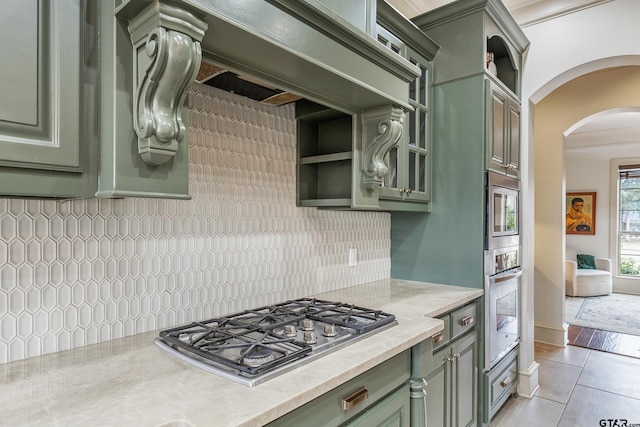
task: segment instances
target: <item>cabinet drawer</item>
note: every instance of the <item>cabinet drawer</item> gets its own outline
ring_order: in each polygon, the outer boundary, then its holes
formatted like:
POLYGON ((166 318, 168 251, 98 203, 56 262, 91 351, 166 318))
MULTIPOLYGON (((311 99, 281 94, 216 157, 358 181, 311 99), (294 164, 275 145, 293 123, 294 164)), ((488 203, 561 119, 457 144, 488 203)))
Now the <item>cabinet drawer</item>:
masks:
POLYGON ((433 351, 445 345, 450 341, 451 337, 451 319, 450 315, 446 315, 439 318, 441 320, 443 320, 444 324, 443 330, 439 332, 432 337, 433 351))
POLYGON ((348 423, 346 427, 388 426, 406 427, 410 427, 410 392, 409 385, 404 385, 392 394, 384 399, 379 403, 368 409, 354 420, 348 423))
POLYGON ((486 395, 485 399, 488 400, 489 416, 485 417, 485 421, 489 421, 504 402, 516 389, 518 381, 518 348, 510 353, 487 374, 486 379, 485 391, 486 395))
POLYGON ((390 359, 291 412, 272 422, 267 426, 296 426, 309 425, 336 426, 341 425, 371 407, 386 396, 407 383, 410 377, 411 361, 411 351, 407 350, 402 353, 390 359), (348 410, 342 409, 349 406, 350 401, 352 407, 348 410))
POLYGON ((450 314, 451 320, 451 339, 454 339, 472 329, 475 327, 477 319, 476 304, 472 303, 454 311, 450 314))

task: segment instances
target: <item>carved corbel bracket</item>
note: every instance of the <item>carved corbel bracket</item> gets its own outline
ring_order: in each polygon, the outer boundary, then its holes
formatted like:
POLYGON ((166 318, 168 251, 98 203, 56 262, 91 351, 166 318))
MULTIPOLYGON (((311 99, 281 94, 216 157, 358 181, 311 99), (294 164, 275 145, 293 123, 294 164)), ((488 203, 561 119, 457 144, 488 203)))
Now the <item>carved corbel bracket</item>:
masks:
POLYGON ((389 170, 388 166, 385 161, 385 156, 398 141, 402 135, 405 112, 400 108, 389 105, 362 112, 363 133, 362 148, 362 170, 363 174, 362 183, 368 189, 372 190, 382 185, 385 176, 389 170))
POLYGON ((172 159, 178 151, 179 144, 187 134, 187 129, 182 120, 182 108, 189 87, 194 81, 200 66, 202 55, 200 43, 208 26, 204 20, 181 8, 163 3, 155 2, 130 21, 129 30, 134 50, 134 91, 133 118, 134 126, 138 139, 138 151, 146 163, 152 165, 160 165, 172 159))

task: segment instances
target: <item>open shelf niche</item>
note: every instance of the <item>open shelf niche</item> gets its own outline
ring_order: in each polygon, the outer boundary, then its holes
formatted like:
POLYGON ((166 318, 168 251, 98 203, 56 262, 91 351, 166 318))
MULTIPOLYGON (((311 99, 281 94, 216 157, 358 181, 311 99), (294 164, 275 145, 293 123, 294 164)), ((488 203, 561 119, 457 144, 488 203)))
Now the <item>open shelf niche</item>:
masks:
POLYGON ((354 117, 307 100, 301 100, 296 103, 296 109, 299 157, 298 168, 298 206, 335 207, 350 207, 352 198, 352 173, 354 117))
POLYGON ((519 89, 517 86, 519 70, 516 67, 513 59, 505 42, 502 37, 495 35, 495 36, 487 38, 486 53, 494 53, 494 62, 497 69, 497 74, 495 77, 505 85, 510 90, 515 94, 518 94, 519 89))

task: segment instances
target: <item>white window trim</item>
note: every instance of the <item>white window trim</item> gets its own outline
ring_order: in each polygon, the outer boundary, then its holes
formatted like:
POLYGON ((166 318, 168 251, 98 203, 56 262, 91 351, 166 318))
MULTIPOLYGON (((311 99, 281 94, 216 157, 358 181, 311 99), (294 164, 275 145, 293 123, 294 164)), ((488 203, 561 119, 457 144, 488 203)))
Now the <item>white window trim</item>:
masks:
POLYGON ((640 278, 634 278, 619 275, 619 258, 618 235, 619 216, 618 201, 618 196, 619 192, 618 185, 618 170, 620 165, 631 164, 640 164, 640 158, 611 159, 610 164, 610 232, 610 239, 611 257, 614 280, 613 281, 613 288, 614 292, 640 294, 640 278))

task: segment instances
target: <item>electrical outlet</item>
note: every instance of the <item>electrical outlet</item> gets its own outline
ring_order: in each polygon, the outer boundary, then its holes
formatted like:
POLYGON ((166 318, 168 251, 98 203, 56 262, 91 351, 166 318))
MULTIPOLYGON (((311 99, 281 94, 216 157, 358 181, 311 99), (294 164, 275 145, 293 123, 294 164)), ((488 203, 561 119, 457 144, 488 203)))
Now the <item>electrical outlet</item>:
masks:
POLYGON ((349 251, 349 267, 355 267, 357 264, 357 249, 355 248, 350 248, 349 251))

